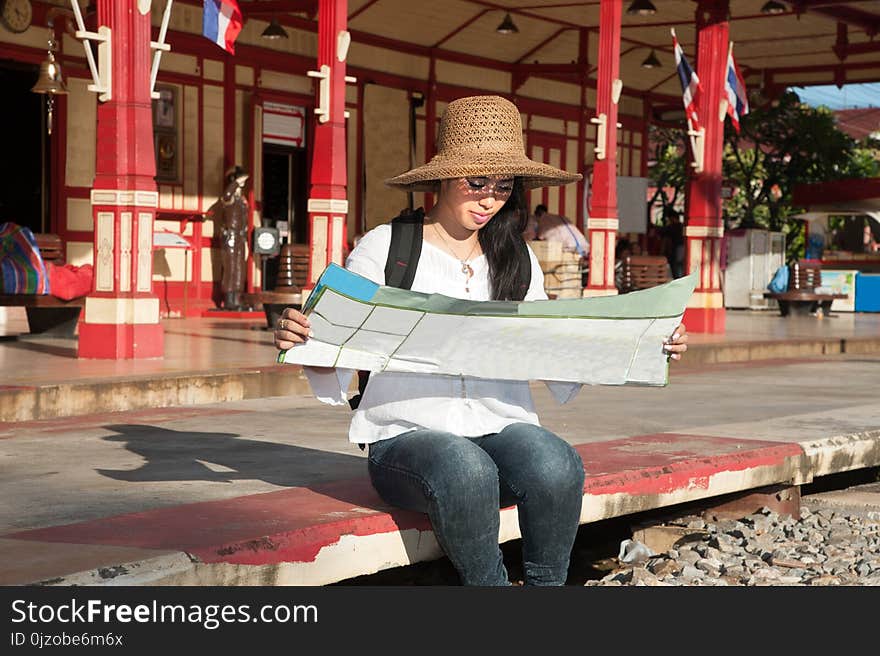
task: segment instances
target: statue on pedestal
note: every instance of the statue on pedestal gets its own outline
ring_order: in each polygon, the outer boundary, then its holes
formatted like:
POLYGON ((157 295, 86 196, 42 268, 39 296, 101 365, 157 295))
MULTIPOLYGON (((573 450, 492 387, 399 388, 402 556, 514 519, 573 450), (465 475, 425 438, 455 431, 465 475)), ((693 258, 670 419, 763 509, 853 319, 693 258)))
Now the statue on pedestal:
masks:
POLYGON ((215 204, 214 217, 221 241, 221 283, 222 303, 223 309, 237 311, 243 309, 241 296, 244 292, 246 279, 246 247, 248 228, 248 205, 243 193, 244 186, 249 177, 239 165, 226 172, 224 191, 218 203, 215 204))

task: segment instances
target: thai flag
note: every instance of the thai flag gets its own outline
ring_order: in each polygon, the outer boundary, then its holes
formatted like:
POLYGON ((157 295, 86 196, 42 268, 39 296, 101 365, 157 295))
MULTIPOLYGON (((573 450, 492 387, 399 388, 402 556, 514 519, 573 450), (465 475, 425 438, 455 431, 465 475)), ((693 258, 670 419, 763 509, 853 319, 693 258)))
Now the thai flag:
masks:
POLYGON ((727 64, 725 82, 725 91, 728 102, 727 112, 738 134, 740 130, 740 118, 749 112, 749 107, 746 88, 742 75, 734 59, 731 46, 728 57, 727 64))
POLYGON ((688 62, 683 52, 675 34, 675 30, 672 30, 674 53, 677 73, 682 87, 683 97, 683 102, 687 117, 691 122, 691 126, 693 130, 699 130, 700 127, 696 108, 697 104, 697 100, 702 89, 699 78, 688 62))
POLYGON ((236 0, 203 0, 203 35, 231 54, 234 54, 234 43, 242 28, 242 15, 236 0))

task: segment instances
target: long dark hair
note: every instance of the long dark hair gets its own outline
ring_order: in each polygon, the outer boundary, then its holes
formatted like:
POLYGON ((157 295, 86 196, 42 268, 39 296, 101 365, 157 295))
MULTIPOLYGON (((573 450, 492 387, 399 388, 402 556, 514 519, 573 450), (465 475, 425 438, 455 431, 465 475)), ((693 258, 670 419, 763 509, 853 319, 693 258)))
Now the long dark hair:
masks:
POLYGON ((521 270, 528 260, 517 256, 518 252, 526 248, 522 234, 528 222, 528 208, 522 179, 518 177, 514 179, 513 191, 504 206, 478 233, 479 242, 488 262, 491 293, 493 300, 522 300, 527 290, 523 286, 522 280, 529 280, 529 272, 521 270))

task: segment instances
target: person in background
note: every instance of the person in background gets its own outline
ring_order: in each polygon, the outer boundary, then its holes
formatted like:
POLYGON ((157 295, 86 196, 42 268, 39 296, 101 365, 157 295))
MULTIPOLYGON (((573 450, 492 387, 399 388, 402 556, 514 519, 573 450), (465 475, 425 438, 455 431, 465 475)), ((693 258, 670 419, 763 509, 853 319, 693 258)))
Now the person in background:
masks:
POLYGON ((661 230, 659 226, 652 222, 649 222, 647 227, 645 239, 645 255, 658 255, 662 254, 663 242, 661 230))
POLYGON ((549 213, 546 205, 538 204, 533 212, 537 222, 537 239, 541 240, 561 242, 563 250, 570 252, 576 252, 579 256, 579 268, 582 274, 582 284, 587 285, 587 273, 589 265, 589 244, 583 233, 570 221, 563 216, 549 213))
POLYGON ((540 204, 535 207, 534 215, 537 222, 537 239, 542 240, 561 242, 564 250, 571 252, 577 252, 583 260, 588 258, 590 247, 584 235, 573 223, 563 216, 548 213, 546 205, 540 204))
POLYGON ((681 278, 684 274, 684 262, 685 250, 684 227, 681 220, 681 216, 678 211, 671 209, 667 209, 665 213, 667 223, 662 232, 663 238, 663 253, 666 257, 669 263, 673 278, 681 278))
POLYGON ((874 253, 880 251, 880 244, 875 238, 870 219, 865 220, 863 244, 864 244, 864 252, 869 253, 874 253))
POLYGON ((632 255, 632 245, 628 238, 621 238, 616 242, 615 253, 615 285, 619 293, 626 293, 624 282, 624 260, 630 255, 632 255))
POLYGON ((805 251, 805 259, 821 260, 826 244, 826 232, 824 222, 820 220, 809 225, 809 234, 806 242, 805 251))

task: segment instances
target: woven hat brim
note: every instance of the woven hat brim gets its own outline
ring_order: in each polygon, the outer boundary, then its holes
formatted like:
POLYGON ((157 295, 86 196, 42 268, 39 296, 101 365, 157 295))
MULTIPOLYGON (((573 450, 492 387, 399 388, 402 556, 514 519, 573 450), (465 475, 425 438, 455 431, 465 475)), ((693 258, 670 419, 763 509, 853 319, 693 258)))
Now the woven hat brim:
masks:
POLYGON ((408 191, 434 191, 439 180, 473 176, 496 175, 509 175, 522 178, 524 187, 530 189, 548 186, 565 185, 582 179, 582 174, 570 173, 550 165, 533 161, 524 156, 512 159, 508 152, 501 155, 468 156, 464 163, 460 157, 452 158, 437 155, 426 164, 384 181, 386 185, 408 191))

